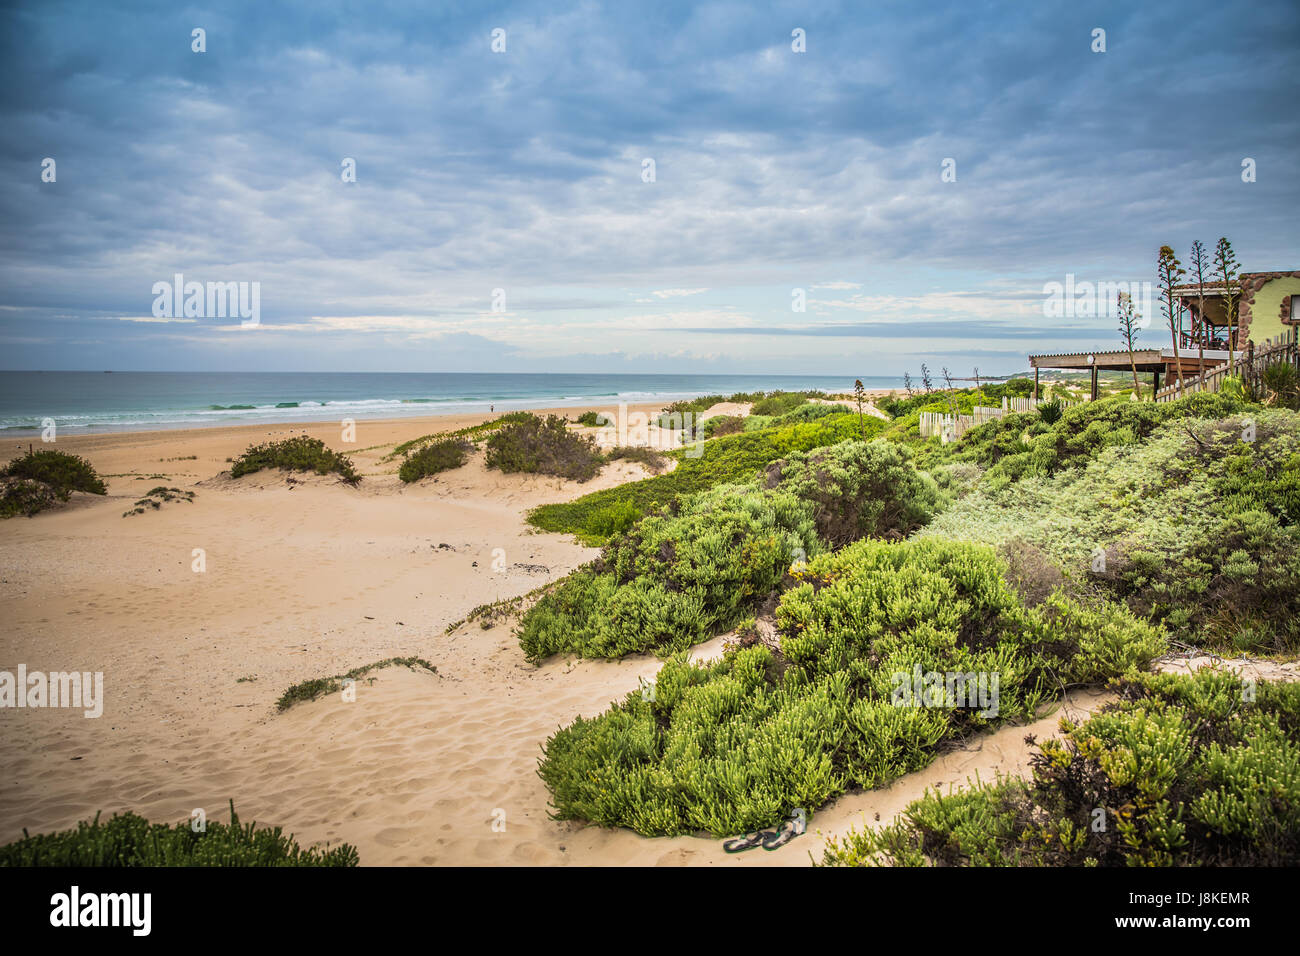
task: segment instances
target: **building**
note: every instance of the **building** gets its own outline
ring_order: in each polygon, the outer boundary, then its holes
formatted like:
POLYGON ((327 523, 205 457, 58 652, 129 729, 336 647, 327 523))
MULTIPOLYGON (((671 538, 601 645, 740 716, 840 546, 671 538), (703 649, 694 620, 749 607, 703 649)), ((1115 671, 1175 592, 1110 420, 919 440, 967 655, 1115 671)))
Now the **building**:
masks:
POLYGON ((1300 270, 1296 271, 1242 273, 1234 283, 1233 294, 1236 310, 1230 334, 1227 317, 1227 297, 1221 283, 1206 282, 1204 289, 1193 283, 1174 287, 1178 321, 1178 357, 1172 347, 1168 330, 1153 326, 1148 333, 1159 341, 1162 333, 1166 343, 1154 348, 1135 348, 1132 358, 1126 349, 1102 349, 1086 352, 1029 355, 1035 378, 1034 398, 1038 397, 1038 376, 1040 368, 1092 371, 1092 398, 1097 398, 1098 370, 1130 372, 1135 364, 1137 372, 1151 375, 1155 392, 1178 377, 1180 367, 1184 380, 1205 375, 1228 363, 1230 347, 1239 362, 1253 344, 1288 341, 1295 343, 1300 324, 1300 270), (1200 312, 1204 300, 1204 320, 1200 312))

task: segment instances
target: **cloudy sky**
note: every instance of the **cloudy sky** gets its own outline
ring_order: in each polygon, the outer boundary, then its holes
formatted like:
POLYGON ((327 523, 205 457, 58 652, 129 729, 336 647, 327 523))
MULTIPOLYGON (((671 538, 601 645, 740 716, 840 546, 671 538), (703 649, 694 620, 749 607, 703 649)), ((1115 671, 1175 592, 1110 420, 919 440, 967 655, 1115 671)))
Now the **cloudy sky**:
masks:
POLYGON ((897 375, 924 362, 991 373, 1024 369, 1026 352, 1116 344, 1111 317, 1045 318, 1043 286, 1052 281, 1154 281, 1156 249, 1230 237, 1246 270, 1300 269, 1300 8, 1292 1, 949 3, 394 3, 57 3, 10 4, 0 15, 0 369, 70 369, 735 372, 897 375), (259 282, 260 324, 248 328, 236 317, 156 316, 154 287, 180 273, 190 282, 259 282), (1242 182, 1245 158, 1254 160, 1255 182, 1242 182))

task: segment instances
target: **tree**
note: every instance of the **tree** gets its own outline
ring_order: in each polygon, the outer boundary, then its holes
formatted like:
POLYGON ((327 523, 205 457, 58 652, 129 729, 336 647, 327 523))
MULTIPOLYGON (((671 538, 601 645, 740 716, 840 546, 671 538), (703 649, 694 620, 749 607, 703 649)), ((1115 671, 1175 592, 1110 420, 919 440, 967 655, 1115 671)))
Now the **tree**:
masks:
POLYGON ((1179 396, 1183 394, 1184 384, 1178 345, 1178 322, 1181 312, 1181 307, 1176 308, 1174 303, 1175 299, 1174 288, 1185 273, 1172 248, 1166 245, 1160 248, 1158 255, 1158 277, 1164 297, 1163 310, 1167 325, 1170 331, 1177 371, 1179 396))
POLYGON ((925 363, 921 363, 921 368, 922 384, 927 395, 931 393, 933 389, 929 371, 925 363))
POLYGON ((1216 275, 1223 287, 1225 300, 1228 334, 1229 358, 1229 374, 1235 374, 1236 335, 1234 329, 1234 321, 1236 313, 1237 274, 1240 265, 1237 261, 1230 242, 1222 236, 1216 245, 1214 256, 1214 264, 1216 275))
POLYGON ((910 373, 905 372, 904 377, 904 385, 910 399, 914 396, 914 389, 910 377, 910 373))
POLYGON ((863 413, 863 407, 865 399, 865 392, 863 384, 860 379, 855 380, 854 393, 859 412, 860 422, 860 432, 865 433, 863 413))
POLYGON ((1136 396, 1140 398, 1141 388, 1138 380, 1134 354, 1134 342, 1139 328, 1140 314, 1135 311, 1131 294, 1127 292, 1118 292, 1118 308, 1120 320, 1119 330, 1129 354, 1135 392, 1136 396))
POLYGON ((1191 274, 1196 277, 1198 293, 1197 321, 1192 328, 1198 340, 1198 374, 1204 374, 1205 307, 1204 291, 1206 271, 1209 265, 1205 248, 1199 239, 1192 243, 1189 265, 1192 269, 1191 274))

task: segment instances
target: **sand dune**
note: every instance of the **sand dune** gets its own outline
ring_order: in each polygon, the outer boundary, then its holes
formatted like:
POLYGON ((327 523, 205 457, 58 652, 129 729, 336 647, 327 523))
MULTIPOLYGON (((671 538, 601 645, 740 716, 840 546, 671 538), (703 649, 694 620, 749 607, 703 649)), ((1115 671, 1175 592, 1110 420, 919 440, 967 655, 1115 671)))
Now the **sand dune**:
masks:
MULTIPOLYGON (((103 671, 106 701, 101 719, 57 709, 0 711, 0 841, 71 825, 100 811, 134 810, 160 822, 185 819, 195 807, 221 819, 232 797, 243 819, 281 824, 307 843, 345 840, 358 846, 363 864, 491 864, 806 865, 821 853, 821 836, 890 817, 927 788, 1024 771, 1029 754, 1023 735, 1052 733, 1058 715, 979 738, 884 790, 845 796, 811 818, 811 832, 779 851, 727 856, 713 838, 656 839, 549 819, 546 790, 535 773, 541 742, 579 714, 594 715, 658 670, 659 660, 643 656, 615 662, 556 660, 537 668, 525 662, 506 621, 486 631, 474 622, 446 630, 478 605, 522 594, 565 574, 598 553, 564 536, 534 533, 522 520, 526 509, 645 475, 640 465, 616 462, 587 484, 488 471, 478 455, 462 469, 404 487, 383 459, 391 444, 453 423, 361 423, 355 460, 367 478, 355 489, 330 478, 263 472, 236 480, 220 473, 245 445, 290 429, 240 428, 79 438, 58 443, 111 475, 108 499, 83 496, 51 513, 0 524, 0 668, 103 671), (289 685, 395 656, 424 657, 438 673, 390 667, 359 683, 355 703, 336 694, 277 713, 274 702, 289 685), (158 483, 196 491, 197 499, 125 519, 121 514, 142 491, 158 483), (194 549, 202 549, 207 570, 194 572, 194 549)), ((1102 698, 1080 692, 1063 705, 1076 715, 1096 709, 1102 698)), ((332 425, 306 429, 344 450, 332 425)), ((721 653, 721 637, 695 650, 700 657, 721 653)))

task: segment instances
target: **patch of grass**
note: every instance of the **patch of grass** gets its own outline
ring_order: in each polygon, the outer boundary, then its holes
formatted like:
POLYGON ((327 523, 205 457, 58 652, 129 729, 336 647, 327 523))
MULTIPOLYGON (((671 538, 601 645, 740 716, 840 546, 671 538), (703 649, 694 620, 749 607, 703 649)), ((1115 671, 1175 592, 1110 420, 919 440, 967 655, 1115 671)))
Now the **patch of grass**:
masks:
POLYGON ((314 700, 322 696, 340 691, 344 680, 356 680, 376 670, 394 666, 402 666, 412 669, 420 668, 436 674, 438 669, 422 658, 414 657, 395 657, 352 669, 344 674, 331 677, 317 678, 301 682, 290 687, 281 695, 276 704, 278 711, 283 712, 296 703, 314 700))
POLYGON ((231 802, 229 824, 207 820, 204 832, 195 832, 189 819, 175 824, 154 824, 134 813, 116 814, 102 824, 98 813, 93 820, 80 822, 75 829, 32 836, 24 829, 22 839, 0 847, 0 867, 303 867, 357 867, 359 858, 356 848, 345 843, 332 848, 300 848, 291 835, 285 835, 281 827, 257 827, 256 823, 241 824, 231 802))
POLYGON ((528 473, 543 474, 586 482, 597 474, 603 461, 592 438, 569 431, 565 418, 549 414, 545 419, 528 413, 524 418, 502 425, 486 439, 485 465, 509 473, 528 473))
POLYGON ((625 460, 638 462, 644 465, 655 474, 661 474, 667 466, 668 459, 664 454, 654 449, 643 446, 618 446, 605 453, 605 459, 609 461, 620 460, 625 460))
POLYGON ((1131 675, 1117 683, 1122 698, 1083 723, 1061 720, 1061 737, 1043 741, 1031 759, 1032 780, 1011 779, 948 795, 936 790, 909 805, 898 822, 828 841, 823 865, 1068 866, 1294 866, 1300 863, 1300 684, 1260 682, 1249 696, 1241 679, 1226 671, 1205 669, 1193 675, 1131 675))
POLYGON ((0 517, 31 516, 53 505, 55 501, 67 502, 74 491, 106 496, 106 487, 89 462, 77 456, 55 450, 37 450, 15 459, 0 469, 0 517))
POLYGON ((251 446, 233 463, 230 474, 235 478, 266 469, 282 469, 294 471, 312 471, 321 475, 336 473, 347 483, 354 484, 362 480, 349 458, 328 448, 322 440, 305 436, 296 436, 288 439, 251 446))
POLYGON ((399 479, 405 483, 410 483, 443 471, 463 466, 474 446, 469 440, 458 437, 439 439, 420 448, 405 459, 399 469, 399 479))
POLYGON ((528 603, 555 586, 555 582, 548 582, 523 595, 503 599, 475 607, 463 618, 453 622, 444 629, 449 634, 466 623, 479 622, 481 630, 490 630, 506 618, 520 613, 528 603))
POLYGON ((193 502, 196 496, 194 492, 171 487, 158 486, 152 489, 143 497, 137 500, 133 508, 123 513, 123 517, 145 513, 148 508, 159 510, 163 503, 171 501, 183 501, 189 503, 193 502))

